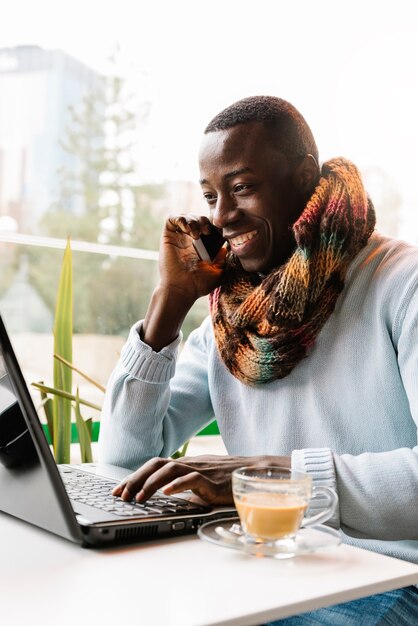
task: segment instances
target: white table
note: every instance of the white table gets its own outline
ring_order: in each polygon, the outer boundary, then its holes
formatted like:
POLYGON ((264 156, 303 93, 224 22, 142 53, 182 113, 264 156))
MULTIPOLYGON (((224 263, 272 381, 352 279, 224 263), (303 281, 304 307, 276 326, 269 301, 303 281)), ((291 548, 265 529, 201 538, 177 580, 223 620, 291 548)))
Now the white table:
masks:
POLYGON ((18 626, 100 626, 128 624, 132 626, 248 626, 392 589, 418 583, 418 566, 349 546, 340 546, 323 553, 282 561, 249 557, 235 550, 223 548, 205 542, 194 536, 144 543, 122 548, 99 550, 85 549, 0 512, 0 623, 18 626))

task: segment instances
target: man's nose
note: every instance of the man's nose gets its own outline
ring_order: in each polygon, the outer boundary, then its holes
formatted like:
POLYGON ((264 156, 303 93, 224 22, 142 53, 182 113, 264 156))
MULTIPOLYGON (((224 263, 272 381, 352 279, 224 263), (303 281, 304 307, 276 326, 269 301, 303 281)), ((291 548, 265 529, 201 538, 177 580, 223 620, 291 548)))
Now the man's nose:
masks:
POLYGON ((224 228, 229 224, 238 220, 240 216, 240 211, 237 206, 233 199, 227 196, 218 195, 215 207, 211 213, 212 221, 215 226, 220 229, 224 228))

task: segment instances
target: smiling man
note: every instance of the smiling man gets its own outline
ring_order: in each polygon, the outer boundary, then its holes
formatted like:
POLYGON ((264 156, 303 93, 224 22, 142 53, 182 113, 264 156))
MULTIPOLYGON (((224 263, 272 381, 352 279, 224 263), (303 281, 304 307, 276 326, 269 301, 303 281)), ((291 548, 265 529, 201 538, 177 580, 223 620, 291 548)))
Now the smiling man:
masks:
MULTIPOLYGON (((336 490, 340 505, 331 523, 341 530, 344 541, 418 563, 418 529, 416 504, 418 500, 418 249, 375 232, 375 214, 355 165, 340 157, 320 165, 313 135, 301 114, 287 101, 267 96, 242 99, 217 115, 206 128, 199 155, 201 185, 211 216, 174 215, 166 221, 160 247, 160 281, 154 292, 145 319, 135 324, 108 385, 100 435, 100 460, 136 470, 113 492, 124 499, 146 500, 158 487, 171 494, 189 489, 198 497, 215 504, 232 503, 231 472, 242 465, 267 464, 298 468, 310 474, 315 484, 325 484, 336 490), (228 456, 185 458, 175 462, 166 458, 216 416, 228 456), (177 362, 183 320, 197 298, 210 293, 210 316, 189 337, 177 362), (211 221, 227 241, 212 264, 200 261, 192 242, 210 231, 211 221)), ((417 588, 410 588, 344 605, 337 607, 313 613, 309 618, 321 624, 359 624, 359 614, 366 624, 410 624, 417 615, 417 588)), ((298 616, 288 623, 304 624, 304 616, 298 616)))

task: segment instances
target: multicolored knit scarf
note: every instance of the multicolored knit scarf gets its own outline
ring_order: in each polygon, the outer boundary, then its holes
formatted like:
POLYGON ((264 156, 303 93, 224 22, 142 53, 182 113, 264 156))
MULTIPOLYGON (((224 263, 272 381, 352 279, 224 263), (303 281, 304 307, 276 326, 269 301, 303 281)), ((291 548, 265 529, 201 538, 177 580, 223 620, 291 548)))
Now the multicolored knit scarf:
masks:
POLYGON ((287 376, 312 347, 321 329, 335 308, 337 299, 343 288, 347 270, 351 261, 366 244, 374 228, 375 214, 362 183, 360 173, 354 164, 343 158, 335 158, 323 164, 319 183, 298 220, 293 226, 296 249, 288 261, 265 277, 244 271, 236 257, 229 255, 221 286, 210 294, 210 306, 216 341, 221 357, 232 374, 246 384, 264 384, 287 376))

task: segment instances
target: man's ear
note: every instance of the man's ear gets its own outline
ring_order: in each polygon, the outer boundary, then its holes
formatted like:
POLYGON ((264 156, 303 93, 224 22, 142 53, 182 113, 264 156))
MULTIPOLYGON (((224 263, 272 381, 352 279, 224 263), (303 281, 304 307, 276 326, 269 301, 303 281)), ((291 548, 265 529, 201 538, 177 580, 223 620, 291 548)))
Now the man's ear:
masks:
POLYGON ((316 158, 312 155, 308 153, 296 167, 293 173, 294 181, 299 189, 304 193, 311 193, 319 180, 320 170, 316 158))

